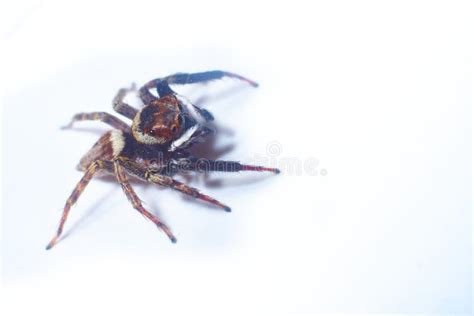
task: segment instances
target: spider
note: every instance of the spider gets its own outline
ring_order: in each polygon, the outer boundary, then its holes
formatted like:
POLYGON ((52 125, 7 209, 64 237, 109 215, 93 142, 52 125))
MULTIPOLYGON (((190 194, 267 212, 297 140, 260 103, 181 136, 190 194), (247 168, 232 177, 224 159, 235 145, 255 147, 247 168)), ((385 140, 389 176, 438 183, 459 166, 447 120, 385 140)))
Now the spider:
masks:
POLYGON ((128 199, 136 210, 150 220, 175 243, 176 239, 170 229, 156 216, 146 210, 129 182, 129 175, 146 182, 168 187, 200 200, 204 201, 230 212, 230 207, 209 196, 201 193, 196 189, 174 179, 173 176, 181 170, 203 172, 216 171, 227 172, 250 171, 266 171, 278 174, 279 169, 241 164, 235 161, 213 160, 195 157, 187 151, 191 146, 204 141, 206 137, 214 131, 205 124, 214 119, 211 113, 195 105, 172 90, 170 85, 179 85, 199 83, 220 79, 226 77, 238 79, 256 88, 257 83, 234 73, 219 71, 208 71, 199 73, 179 73, 150 81, 138 90, 138 95, 144 104, 141 109, 137 109, 124 102, 125 96, 131 92, 137 92, 135 86, 120 89, 113 100, 113 110, 133 121, 130 126, 118 118, 105 112, 77 113, 66 127, 72 127, 74 122, 91 120, 104 122, 114 128, 102 135, 89 151, 81 159, 77 168, 85 173, 67 200, 55 235, 46 247, 47 250, 51 249, 58 241, 71 208, 75 203, 92 178, 104 173, 114 175, 128 199), (158 98, 149 91, 156 88, 158 98))

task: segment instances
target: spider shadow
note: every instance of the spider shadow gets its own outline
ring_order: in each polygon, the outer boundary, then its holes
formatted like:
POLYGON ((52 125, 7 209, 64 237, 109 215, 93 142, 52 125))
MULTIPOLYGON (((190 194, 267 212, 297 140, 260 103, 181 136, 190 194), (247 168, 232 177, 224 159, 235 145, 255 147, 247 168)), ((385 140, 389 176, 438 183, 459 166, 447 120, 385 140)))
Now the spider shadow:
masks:
MULTIPOLYGON (((246 177, 239 177, 233 180, 229 180, 234 173, 230 172, 210 172, 212 173, 200 172, 184 171, 178 174, 180 175, 188 185, 195 182, 201 183, 207 188, 218 188, 232 186, 242 186, 264 181, 269 178, 272 174, 269 174, 257 172, 250 176, 250 171, 246 177)), ((198 158, 205 158, 213 160, 218 160, 229 153, 231 153, 235 147, 233 143, 220 147, 217 145, 221 136, 224 135, 233 136, 234 134, 233 130, 216 124, 213 122, 209 125, 216 130, 216 133, 207 138, 205 142, 197 145, 189 150, 192 155, 198 158)))
MULTIPOLYGON (((235 135, 234 129, 222 126, 215 121, 207 122, 208 126, 215 130, 215 133, 207 137, 205 142, 196 145, 188 150, 192 155, 198 158, 205 158, 213 160, 218 160, 235 149, 235 143, 228 144, 223 147, 218 147, 218 144, 223 136, 231 137, 235 135)), ((223 176, 215 177, 218 172, 213 173, 197 172, 184 172, 179 175, 189 184, 196 181, 202 183, 208 188, 219 188, 225 186, 242 186, 264 181, 270 176, 266 174, 258 173, 244 179, 239 179, 232 181, 228 181, 228 176, 223 176)), ((205 105, 223 99, 229 99, 237 94, 243 93, 246 89, 244 89, 240 86, 234 86, 212 94, 198 95, 193 103, 199 107, 209 109, 205 105)), ((200 87, 196 87, 194 91, 189 91, 192 93, 203 91, 200 87)), ((183 197, 187 200, 192 200, 188 197, 183 197)), ((204 85, 210 84, 206 82, 204 85)), ((219 173, 222 175, 225 173, 219 173)))
POLYGON ((99 199, 90 207, 85 212, 77 221, 73 223, 67 231, 63 234, 62 235, 58 241, 59 242, 68 237, 72 232, 76 232, 82 228, 92 217, 100 208, 100 205, 107 201, 112 195, 111 193, 112 193, 117 189, 115 188, 111 189, 107 194, 105 194, 99 199))
MULTIPOLYGON (((70 226, 68 230, 64 232, 58 240, 59 243, 64 239, 68 238, 71 233, 76 233, 85 227, 91 220, 95 214, 101 210, 101 205, 103 204, 113 196, 113 193, 117 192, 117 188, 114 187, 100 198, 91 206, 87 209, 81 217, 70 226)), ((118 184, 116 179, 113 175, 109 175, 101 175, 93 180, 99 180, 106 183, 113 183, 118 184)), ((135 187, 147 188, 147 183, 130 177, 129 181, 135 187)), ((161 218, 160 212, 155 209, 148 210, 155 215, 161 218)), ((102 208, 102 211, 107 211, 107 210, 102 208)))

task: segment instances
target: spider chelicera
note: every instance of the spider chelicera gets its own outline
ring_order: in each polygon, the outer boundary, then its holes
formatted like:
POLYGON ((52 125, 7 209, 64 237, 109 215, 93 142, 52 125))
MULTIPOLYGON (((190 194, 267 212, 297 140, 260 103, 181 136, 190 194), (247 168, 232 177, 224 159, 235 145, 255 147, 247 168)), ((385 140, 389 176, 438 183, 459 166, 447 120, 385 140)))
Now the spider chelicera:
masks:
POLYGON ((67 127, 71 127, 75 121, 95 120, 101 121, 115 128, 105 133, 80 161, 78 168, 85 173, 66 202, 56 234, 45 249, 50 249, 56 244, 63 230, 64 225, 71 208, 92 178, 102 173, 113 174, 135 209, 159 227, 169 238, 172 242, 176 242, 176 238, 165 224, 157 217, 145 209, 128 180, 128 175, 147 182, 169 187, 198 199, 205 201, 230 212, 231 208, 211 197, 203 194, 191 187, 172 178, 177 173, 182 170, 203 172, 216 171, 228 172, 249 171, 267 171, 279 174, 279 169, 259 166, 245 165, 235 161, 213 160, 194 157, 187 151, 191 146, 204 140, 206 136, 214 131, 205 124, 214 119, 211 113, 195 105, 172 90, 170 84, 183 85, 204 82, 228 77, 241 80, 257 88, 258 84, 237 74, 221 71, 210 71, 199 73, 180 73, 152 80, 138 90, 138 95, 145 106, 138 110, 123 101, 128 92, 136 92, 135 87, 120 89, 113 101, 114 110, 132 121, 131 126, 114 116, 105 112, 77 113, 67 127), (150 89, 156 89, 158 98, 151 93, 150 89))

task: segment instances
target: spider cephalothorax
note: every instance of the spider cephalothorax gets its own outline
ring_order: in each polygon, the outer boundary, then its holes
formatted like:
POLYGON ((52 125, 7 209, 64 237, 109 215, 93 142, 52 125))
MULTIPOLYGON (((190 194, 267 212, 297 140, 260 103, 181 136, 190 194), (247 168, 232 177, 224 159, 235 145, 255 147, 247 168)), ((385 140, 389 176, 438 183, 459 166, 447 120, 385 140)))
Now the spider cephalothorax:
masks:
POLYGON ((152 101, 138 112, 132 122, 132 132, 133 136, 138 142, 146 144, 163 144, 168 143, 178 138, 183 131, 184 127, 185 114, 177 99, 174 95, 169 95, 162 98, 152 101))
POLYGON ((279 173, 279 169, 247 165, 232 161, 220 161, 194 157, 186 150, 191 146, 204 140, 205 136, 214 131, 205 124, 213 119, 213 115, 206 110, 196 106, 183 97, 177 94, 170 88, 169 84, 189 84, 203 82, 228 77, 240 79, 256 87, 256 83, 233 73, 217 71, 188 74, 180 73, 150 81, 139 90, 138 94, 144 105, 139 111, 123 101, 127 93, 135 91, 134 85, 129 89, 120 89, 113 101, 114 110, 133 121, 131 126, 119 119, 105 112, 81 113, 75 115, 68 126, 70 128, 75 121, 98 120, 110 125, 115 129, 105 133, 81 160, 78 167, 85 173, 66 203, 57 232, 47 247, 48 250, 56 244, 61 234, 70 209, 94 175, 101 173, 108 173, 114 175, 136 210, 152 221, 167 234, 174 243, 176 239, 167 226, 158 218, 145 209, 128 181, 128 175, 150 183, 166 186, 229 211, 229 207, 189 186, 172 178, 173 175, 182 170, 206 172, 213 171, 231 172, 244 171, 267 171, 279 173), (156 89, 158 98, 151 93, 150 89, 156 89))

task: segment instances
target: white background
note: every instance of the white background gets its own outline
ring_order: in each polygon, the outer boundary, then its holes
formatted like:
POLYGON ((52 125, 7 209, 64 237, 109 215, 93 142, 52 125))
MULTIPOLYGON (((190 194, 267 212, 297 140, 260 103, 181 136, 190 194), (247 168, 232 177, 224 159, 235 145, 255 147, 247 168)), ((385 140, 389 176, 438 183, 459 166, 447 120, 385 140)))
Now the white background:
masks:
POLYGON ((473 7, 464 1, 384 1, 268 2, 156 1, 98 2, 22 1, 2 7, 2 198, 2 266, 4 315, 45 313, 50 314, 169 314, 328 313, 471 313, 472 253, 471 136, 473 7), (255 90, 231 79, 181 90, 194 100, 207 95, 205 107, 213 112, 220 127, 216 143, 201 152, 211 155, 228 146, 234 146, 219 158, 251 162, 258 158, 285 169, 281 175, 255 174, 218 174, 190 179, 190 184, 230 205, 234 211, 229 214, 165 189, 137 185, 137 192, 148 208, 163 219, 177 235, 178 244, 171 244, 166 236, 134 211, 116 184, 97 180, 90 184, 71 213, 65 232, 67 236, 50 252, 43 250, 56 228, 64 202, 81 175, 74 169, 79 159, 107 127, 98 123, 79 123, 77 130, 59 131, 74 113, 85 111, 112 111, 110 102, 118 88, 176 72, 194 72, 216 69, 233 71, 258 81, 262 86, 255 90), (288 170, 288 164, 311 162, 308 168, 288 170))

